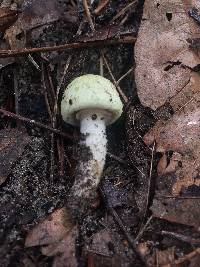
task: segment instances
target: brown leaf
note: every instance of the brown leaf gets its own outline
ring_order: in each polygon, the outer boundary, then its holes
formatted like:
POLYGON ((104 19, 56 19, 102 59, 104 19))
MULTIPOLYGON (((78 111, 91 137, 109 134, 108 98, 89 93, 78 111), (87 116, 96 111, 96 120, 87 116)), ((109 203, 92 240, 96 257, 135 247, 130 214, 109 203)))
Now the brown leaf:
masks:
POLYGON ((190 226, 194 227, 199 230, 200 224, 200 208, 199 210, 200 203, 200 199, 181 199, 167 198, 169 199, 161 198, 155 198, 152 205, 151 209, 153 213, 153 216, 173 222, 190 226))
POLYGON ((12 169, 13 165, 19 158, 23 152, 24 148, 28 143, 30 141, 30 137, 24 132, 20 131, 16 129, 5 129, 0 131, 0 180, 0 184, 2 184, 10 173, 12 169))
MULTIPOLYGON (((173 184, 170 191, 171 195, 178 195, 183 189, 188 187, 192 185, 200 185, 199 175, 200 145, 199 140, 200 134, 200 110, 197 106, 195 110, 192 103, 190 103, 185 109, 173 115, 173 117, 167 121, 160 121, 144 136, 144 140, 146 144, 150 144, 155 140, 157 145, 156 146, 156 151, 164 153, 171 151, 173 155, 165 171, 162 169, 162 174, 171 173, 171 178, 173 175, 173 184), (177 154, 179 156, 177 159, 177 154)), ((161 162, 157 165, 160 166, 161 162)))
POLYGON ((8 29, 5 34, 5 37, 9 44, 12 49, 22 48, 25 46, 26 42, 27 35, 32 30, 37 28, 36 32, 33 34, 37 35, 37 37, 41 34, 40 27, 47 25, 45 26, 47 26, 51 23, 57 21, 59 18, 59 13, 56 7, 56 0, 42 0, 40 1, 33 0, 29 1, 26 1, 24 6, 22 6, 22 11, 19 16, 17 21, 13 24, 13 26, 8 29))
MULTIPOLYGON (((167 101, 183 89, 187 85, 190 80, 192 72, 191 68, 193 68, 200 63, 199 54, 190 49, 186 40, 190 38, 199 36, 200 32, 200 27, 188 15, 189 6, 184 1, 178 0, 171 0, 167 1, 163 0, 157 1, 147 0, 144 5, 143 18, 140 28, 137 41, 135 47, 135 56, 136 66, 135 75, 139 98, 143 105, 156 109, 161 106, 167 101)), ((192 4, 195 7, 200 7, 199 1, 194 0, 192 4)))
POLYGON ((19 12, 12 10, 11 10, 8 8, 0 8, 0 31, 3 32, 9 27, 17 20, 19 12))
POLYGON ((55 211, 43 221, 34 227, 31 232, 29 232, 26 238, 25 245, 26 247, 39 246, 43 246, 41 249, 42 253, 47 256, 54 256, 54 260, 53 267, 73 267, 77 266, 77 261, 75 255, 75 241, 77 237, 78 232, 77 227, 72 226, 69 222, 69 216, 65 208, 62 208, 55 211))
POLYGON ((175 259, 174 252, 174 247, 170 247, 172 248, 169 248, 165 250, 156 250, 156 256, 157 266, 161 266, 160 267, 165 265, 173 263, 171 264, 173 264, 175 259))
MULTIPOLYGON (((199 267, 200 257, 200 248, 198 248, 188 254, 184 255, 183 257, 176 260, 175 261, 173 265, 174 266, 170 266, 170 267, 184 267, 182 266, 193 267, 199 267)), ((169 266, 163 266, 164 267, 169 267, 169 266)))
MULTIPOLYGON (((0 58, 0 69, 1 69, 15 62, 15 59, 12 57, 8 58, 10 57, 6 58, 0 58)), ((4 50, 9 49, 9 45, 5 42, 1 41, 0 44, 0 50, 4 50)))
POLYGON ((72 230, 63 236, 63 237, 58 243, 52 244, 42 248, 41 250, 44 255, 54 257, 53 267, 74 267, 78 266, 77 260, 76 257, 76 251, 75 242, 78 234, 78 230, 75 226, 72 230))
POLYGON ((122 242, 121 238, 120 240, 120 246, 119 243, 118 237, 113 234, 109 229, 103 229, 98 232, 91 237, 92 241, 91 241, 89 246, 85 244, 85 249, 84 247, 83 252, 84 256, 88 258, 88 266, 93 266, 97 267, 106 266, 104 267, 113 266, 117 267, 121 266, 126 265, 122 255, 122 248, 120 247, 121 244, 124 249, 125 245, 122 242))

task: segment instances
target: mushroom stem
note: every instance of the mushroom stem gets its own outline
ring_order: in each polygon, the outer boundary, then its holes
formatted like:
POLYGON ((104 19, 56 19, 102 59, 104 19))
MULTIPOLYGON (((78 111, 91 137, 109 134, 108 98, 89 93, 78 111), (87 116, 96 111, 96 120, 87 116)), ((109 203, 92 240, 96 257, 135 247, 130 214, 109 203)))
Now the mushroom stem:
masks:
POLYGON ((105 111, 101 110, 86 110, 80 112, 80 132, 85 136, 85 140, 81 140, 80 144, 89 147, 90 150, 92 154, 93 159, 97 162, 98 166, 98 172, 100 176, 101 174, 105 163, 106 151, 107 139, 106 134, 105 115, 105 111))
POLYGON ((107 147, 106 126, 106 119, 110 116, 108 112, 101 110, 89 109, 91 110, 82 110, 77 113, 77 119, 80 120, 80 131, 83 136, 80 142, 80 157, 75 176, 75 181, 72 187, 71 192, 71 201, 74 202, 75 206, 71 204, 75 208, 73 209, 79 208, 79 212, 82 207, 84 207, 84 213, 87 206, 91 204, 92 200, 94 200, 96 196, 96 191, 98 187, 105 162, 106 152, 107 147))

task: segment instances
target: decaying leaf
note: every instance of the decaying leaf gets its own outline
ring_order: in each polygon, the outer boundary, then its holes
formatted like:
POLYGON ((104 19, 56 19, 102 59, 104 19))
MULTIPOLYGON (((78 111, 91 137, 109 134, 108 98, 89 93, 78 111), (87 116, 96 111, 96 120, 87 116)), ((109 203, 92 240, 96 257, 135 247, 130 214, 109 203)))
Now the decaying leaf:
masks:
MULTIPOLYGON (((148 144, 152 143, 155 139, 157 144, 156 151, 164 153, 164 158, 166 157, 165 153, 169 152, 173 155, 169 158, 169 163, 162 170, 162 173, 159 169, 159 174, 164 175, 170 173, 173 177, 173 183, 170 194, 177 195, 185 188, 194 184, 200 186, 199 174, 200 146, 199 142, 200 134, 200 109, 198 108, 192 110, 192 103, 190 104, 184 110, 173 115, 173 117, 167 121, 159 121, 153 129, 146 134, 144 138, 145 143, 148 144)), ((160 168, 161 163, 157 164, 160 168)), ((164 161, 162 157, 161 162, 164 161)))
POLYGON ((41 27, 49 24, 58 20, 59 18, 59 14, 58 10, 56 6, 56 2, 55 0, 41 1, 32 0, 30 1, 25 1, 24 7, 23 5, 22 7, 22 11, 18 17, 18 20, 6 31, 5 36, 12 49, 23 48, 25 45, 26 41, 27 33, 34 29, 38 28, 37 31, 38 31, 38 35, 40 35, 39 27, 41 27))
POLYGON ((197 249, 191 252, 190 253, 183 256, 176 260, 175 261, 173 264, 167 265, 162 266, 164 267, 181 267, 185 266, 190 267, 197 267, 199 266, 200 258, 200 248, 197 248, 197 249))
MULTIPOLYGON (((88 266, 93 266, 97 267, 106 266, 104 267, 114 266, 118 267, 119 266, 126 265, 122 258, 120 247, 117 239, 115 235, 108 229, 103 229, 97 233, 92 236, 92 241, 89 246, 85 246, 85 251, 83 252, 87 255, 85 255, 88 259, 88 266)), ((122 246, 122 243, 120 239, 121 244, 122 246)))
POLYGON ((199 208, 200 202, 198 198, 184 199, 179 200, 172 197, 175 196, 184 195, 185 192, 191 188, 191 196, 193 191, 192 188, 196 187, 200 189, 200 181, 199 177, 200 173, 199 163, 200 159, 200 143, 199 145, 200 131, 200 111, 198 106, 200 93, 196 92, 194 99, 190 94, 192 101, 188 102, 184 107, 178 111, 167 121, 158 121, 156 125, 143 137, 146 144, 149 144, 156 141, 156 151, 163 153, 163 155, 157 167, 158 172, 157 185, 158 188, 156 194, 153 204, 151 208, 155 217, 163 218, 173 222, 181 223, 199 228, 200 224, 199 220, 200 216, 199 208), (172 196, 170 199, 160 198, 157 199, 157 195, 172 196))
POLYGON ((3 32, 13 23, 17 20, 19 12, 15 11, 16 10, 11 10, 8 8, 0 8, 0 31, 3 32))
MULTIPOLYGON (((0 69, 1 69, 15 62, 15 58, 11 57, 9 59, 9 57, 7 58, 0 58, 0 69)), ((5 50, 9 49, 9 45, 5 42, 1 41, 3 42, 0 42, 0 48, 1 50, 5 50)))
POLYGON ((156 250, 156 262, 157 266, 166 266, 168 264, 173 264, 175 259, 174 251, 174 247, 171 247, 171 248, 164 250, 156 250))
POLYGON ((194 227, 194 228, 199 229, 200 225, 200 208, 199 210, 200 203, 200 199, 196 198, 180 199, 169 198, 167 199, 160 197, 162 198, 156 198, 155 196, 151 209, 153 213, 153 216, 159 218, 164 219, 169 221, 194 227))
POLYGON ((75 243, 77 236, 78 232, 77 227, 73 226, 69 224, 68 215, 64 207, 55 211, 43 221, 34 227, 31 232, 29 232, 26 238, 25 246, 27 247, 38 246, 42 246, 41 250, 44 255, 49 256, 54 256, 54 260, 53 267, 73 267, 77 266, 77 262, 75 254, 75 243))
POLYGON ((184 199, 177 199, 176 196, 183 196, 186 191, 194 187, 200 188, 200 170, 199 166, 200 158, 200 145, 199 141, 200 137, 200 111, 199 107, 200 99, 200 74, 194 72, 194 68, 200 63, 199 51, 190 48, 187 39, 192 39, 199 38, 200 32, 200 28, 187 13, 191 7, 200 8, 200 2, 195 0, 191 1, 152 1, 146 0, 144 8, 143 21, 140 30, 135 52, 136 62, 136 80, 139 97, 143 105, 156 109, 168 102, 174 112, 168 120, 159 120, 156 124, 143 138, 147 145, 156 142, 156 151, 162 153, 162 156, 157 167, 158 176, 157 181, 157 191, 151 208, 155 217, 163 218, 173 222, 181 223, 198 228, 200 226, 199 219, 199 202, 198 198, 184 199))
POLYGON ((30 141, 30 137, 28 136, 26 132, 20 131, 16 129, 5 129, 0 131, 0 184, 2 184, 10 173, 12 169, 13 164, 17 161, 23 152, 24 148, 28 143, 30 141))
POLYGON ((143 17, 138 36, 135 48, 135 56, 136 66, 135 75, 139 98, 143 105, 156 109, 161 106, 184 88, 189 82, 191 77, 192 69, 200 63, 198 52, 189 48, 188 39, 198 38, 200 35, 200 28, 188 14, 189 8, 193 7, 200 8, 200 2, 196 0, 189 1, 173 0, 166 1, 162 0, 157 1, 147 0, 144 5, 143 17))
POLYGON ((93 238, 91 246, 91 250, 98 254, 104 254, 106 256, 112 256, 112 253, 109 248, 109 243, 111 243, 113 242, 113 238, 110 232, 106 229, 103 230, 97 233, 93 236, 93 238))

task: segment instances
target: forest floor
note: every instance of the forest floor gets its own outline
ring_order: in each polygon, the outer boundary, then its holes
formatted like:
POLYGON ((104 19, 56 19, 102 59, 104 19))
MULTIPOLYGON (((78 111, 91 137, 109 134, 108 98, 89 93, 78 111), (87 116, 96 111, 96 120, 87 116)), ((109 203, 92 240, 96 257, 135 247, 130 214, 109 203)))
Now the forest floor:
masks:
POLYGON ((134 48, 142 18, 144 1, 136 0, 113 0, 89 1, 59 0, 25 0, 23 1, 1 1, 0 12, 0 79, 1 83, 0 96, 0 225, 0 266, 20 267, 75 266, 101 267, 112 266, 116 267, 141 266, 199 266, 200 259, 199 208, 199 186, 190 184, 179 196, 170 196, 169 191, 172 181, 166 174, 159 176, 158 167, 163 171, 165 162, 169 163, 173 152, 168 149, 164 159, 161 151, 156 151, 156 140, 149 145, 145 144, 144 137, 160 119, 167 120, 173 113, 172 107, 167 103, 156 109, 141 104, 136 85, 134 48), (92 210, 75 227, 69 235, 65 221, 65 207, 73 180, 73 174, 77 161, 76 149, 78 129, 63 123, 60 113, 60 103, 64 89, 76 77, 89 73, 102 75, 114 83, 124 104, 123 114, 117 122, 107 128, 108 142, 108 152, 99 190, 99 196, 92 210), (172 210, 176 206, 176 210, 170 213, 168 209, 172 210))

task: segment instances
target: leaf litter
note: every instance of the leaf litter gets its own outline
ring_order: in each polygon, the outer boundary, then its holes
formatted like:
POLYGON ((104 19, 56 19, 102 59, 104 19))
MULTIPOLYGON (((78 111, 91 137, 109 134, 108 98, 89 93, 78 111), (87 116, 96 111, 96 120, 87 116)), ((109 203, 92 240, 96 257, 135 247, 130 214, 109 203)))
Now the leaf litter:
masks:
MULTIPOLYGON (((158 109, 165 104, 169 105, 173 111, 169 119, 161 119, 156 122, 155 126, 146 133, 143 139, 146 145, 150 145, 156 141, 156 152, 159 152, 161 156, 157 166, 157 171, 158 175, 156 192, 151 208, 153 216, 177 223, 189 225, 199 229, 200 223, 199 199, 200 185, 199 174, 200 146, 199 139, 200 121, 199 117, 200 113, 199 107, 200 95, 199 87, 200 79, 199 73, 195 71, 195 67, 199 65, 199 51, 191 49, 187 40, 197 38, 200 33, 200 27, 188 14, 189 6, 187 1, 145 1, 143 17, 135 48, 136 70, 136 82, 138 90, 138 94, 142 104, 153 109, 158 109)), ((199 9, 199 1, 192 1, 190 7, 199 9)))
MULTIPOLYGON (((102 189, 112 208, 120 219, 123 231, 129 236, 137 235, 140 220, 146 219, 150 207, 154 217, 189 226, 199 229, 199 168, 198 164, 199 160, 199 75, 197 71, 199 64, 199 53, 194 44, 198 42, 199 28, 193 18, 198 16, 199 3, 193 0, 189 6, 188 1, 148 1, 144 3, 143 17, 135 49, 135 60, 136 64, 135 77, 139 98, 143 106, 127 106, 126 123, 126 140, 119 144, 120 148, 112 147, 120 155, 112 166, 106 170, 102 189), (153 153, 142 141, 142 135, 146 145, 156 144, 156 150, 159 154, 157 168, 156 193, 146 193, 152 189, 151 178, 154 173, 149 172, 149 165, 155 166, 153 153), (170 112, 163 118, 161 114, 163 105, 170 108, 170 112), (187 12, 192 6, 193 16, 187 12), (157 123, 152 127, 157 117, 157 123)), ((51 258, 54 266, 78 266, 80 258, 89 266, 130 266, 133 262, 137 266, 137 259, 126 238, 122 240, 111 215, 104 216, 101 209, 84 219, 79 234, 78 227, 69 225, 66 211, 64 207, 66 199, 66 186, 72 181, 66 181, 66 177, 59 177, 63 184, 49 184, 45 176, 48 172, 48 161, 45 153, 37 148, 43 142, 41 138, 32 140, 30 147, 36 142, 36 146, 30 154, 24 148, 27 142, 25 137, 24 143, 18 143, 12 162, 6 163, 7 169, 3 183, 10 174, 11 178, 3 189, 8 199, 1 203, 1 215, 3 215, 3 227, 10 232, 5 239, 1 255, 5 262, 11 257, 16 257, 15 250, 24 266, 37 266, 38 257, 41 264, 39 249, 44 257, 44 266, 53 266, 49 262, 51 258), (25 244, 26 248, 25 254, 16 247, 12 250, 12 240, 21 240, 20 228, 27 233, 25 244), (80 232, 85 243, 78 246, 82 253, 77 256, 77 242, 80 232), (10 191, 14 199, 10 204, 9 217, 5 216, 8 205, 10 191), (6 247, 10 249, 6 260, 4 252, 6 247), (42 167, 39 177, 35 170, 42 167), (21 195, 21 200, 15 200, 15 195, 21 195), (23 160, 28 171, 24 172, 23 160), (29 163, 23 157, 30 157, 29 163), (14 187, 8 188, 12 183, 19 189, 14 187), (30 214, 25 212, 30 207, 30 214), (30 184, 30 177, 34 187, 30 184)), ((126 28, 125 24, 139 15, 128 7, 136 5, 136 1, 119 2, 118 10, 115 1, 94 1, 88 9, 97 31, 90 35, 86 20, 79 29, 76 28, 81 17, 86 16, 79 2, 67 1, 63 10, 58 9, 57 1, 24 1, 19 13, 11 11, 11 1, 6 1, 7 15, 0 17, 0 22, 5 33, 4 47, 14 49, 23 49, 34 44, 38 45, 42 42, 54 44, 51 38, 44 39, 45 34, 56 30, 56 26, 61 20, 68 25, 64 28, 65 40, 90 41, 103 40, 137 32, 137 17, 134 26, 126 28), (113 21, 115 25, 107 25, 113 21), (74 29, 79 30, 76 35, 74 29)), ((146 259, 146 263, 152 266, 152 261, 159 266, 178 266, 190 260, 193 265, 198 261, 198 250, 189 251, 185 250, 185 256, 181 259, 177 246, 165 246, 163 241, 155 241, 153 230, 147 246, 152 247, 151 252, 145 245, 141 251, 146 259), (158 244, 165 249, 154 249, 158 244)), ((40 114, 37 118, 46 120, 40 104, 41 98, 40 85, 36 82, 32 87, 29 80, 23 76, 19 84, 19 103, 30 103, 35 100, 35 87, 40 100, 38 106, 31 112, 24 108, 19 111, 27 112, 30 116, 40 114)), ((64 80, 68 82, 72 78, 90 70, 90 65, 97 65, 96 54, 82 51, 73 55, 74 59, 64 80), (75 58, 80 55, 80 62, 75 58)), ((112 58, 115 52, 122 53, 127 62, 125 47, 119 48, 106 55, 112 66, 105 75, 121 78, 127 70, 120 73, 123 68, 123 57, 119 57, 115 64, 112 58)), ((68 53, 53 53, 49 59, 44 56, 36 58, 42 64, 51 62, 52 76, 59 61, 65 62, 68 53)), ((71 153, 56 136, 57 149, 62 149, 64 159, 69 155, 67 171, 71 173, 73 169, 71 153)), ((122 80, 122 85, 133 90, 129 96, 136 97, 135 86, 122 80)), ((21 60, 11 59, 11 63, 3 62, 2 68, 14 62, 25 62, 21 60)), ((40 131, 31 129, 32 133, 41 135, 40 131)), ((59 43, 63 41, 56 37, 55 42, 59 43)), ((8 150, 16 147, 14 142, 8 150)), ((92 71, 99 71, 95 67, 92 71)), ((47 98, 49 93, 47 87, 47 98)), ((150 230, 154 222, 150 226, 150 230)))

